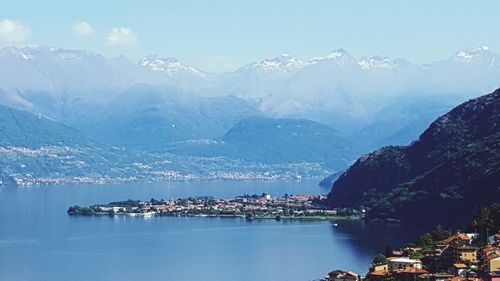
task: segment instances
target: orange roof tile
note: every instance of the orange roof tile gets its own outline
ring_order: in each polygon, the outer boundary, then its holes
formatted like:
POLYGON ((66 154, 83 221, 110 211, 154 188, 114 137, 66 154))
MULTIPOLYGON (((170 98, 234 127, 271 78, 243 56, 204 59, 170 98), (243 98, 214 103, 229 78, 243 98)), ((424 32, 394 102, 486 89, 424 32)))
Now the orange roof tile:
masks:
POLYGON ((391 275, 389 271, 381 270, 380 270, 378 271, 369 272, 368 275, 373 276, 377 276, 382 277, 391 275))

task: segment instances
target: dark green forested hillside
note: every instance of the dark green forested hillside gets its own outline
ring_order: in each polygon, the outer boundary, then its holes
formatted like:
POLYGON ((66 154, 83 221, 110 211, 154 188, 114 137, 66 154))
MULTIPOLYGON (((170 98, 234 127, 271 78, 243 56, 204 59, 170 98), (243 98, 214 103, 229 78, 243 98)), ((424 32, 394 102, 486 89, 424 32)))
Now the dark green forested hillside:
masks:
POLYGON ((439 118, 420 136, 419 140, 409 146, 385 147, 362 157, 343 174, 334 184, 328 199, 331 206, 353 206, 364 205, 368 208, 370 217, 387 217, 431 224, 441 223, 447 225, 462 224, 471 219, 471 215, 481 207, 491 203, 500 201, 500 89, 492 93, 466 102, 439 118))

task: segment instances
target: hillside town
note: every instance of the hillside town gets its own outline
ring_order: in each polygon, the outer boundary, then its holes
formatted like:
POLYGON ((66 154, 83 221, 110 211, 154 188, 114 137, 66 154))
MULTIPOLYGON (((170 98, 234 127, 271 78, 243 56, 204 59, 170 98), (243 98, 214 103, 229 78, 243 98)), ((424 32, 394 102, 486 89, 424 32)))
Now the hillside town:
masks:
POLYGON ((244 217, 248 219, 344 219, 359 219, 364 217, 365 210, 361 208, 357 209, 338 208, 332 209, 327 207, 322 203, 326 200, 326 195, 292 195, 286 194, 283 196, 275 197, 265 193, 251 195, 247 194, 230 199, 216 199, 210 196, 182 198, 174 200, 160 200, 152 199, 149 201, 137 201, 131 200, 94 205, 87 207, 73 206, 68 209, 68 214, 73 215, 109 215, 113 216, 117 215, 140 216, 148 217, 155 216, 207 216, 244 217))
POLYGON ((384 254, 380 254, 375 257, 368 273, 364 278, 355 272, 339 270, 330 271, 321 281, 379 281, 500 281, 500 232, 487 236, 487 239, 482 239, 478 233, 468 233, 458 232, 450 236, 444 230, 435 230, 432 235, 424 234, 417 244, 410 244, 403 248, 396 250, 388 248, 384 254), (433 236, 444 238, 438 241, 433 241, 433 236))

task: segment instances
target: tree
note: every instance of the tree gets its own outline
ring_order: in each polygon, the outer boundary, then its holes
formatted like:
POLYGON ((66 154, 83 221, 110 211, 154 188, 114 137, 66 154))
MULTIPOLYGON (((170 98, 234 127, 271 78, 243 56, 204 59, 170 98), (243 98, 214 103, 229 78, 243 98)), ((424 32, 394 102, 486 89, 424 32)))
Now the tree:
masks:
POLYGON ((450 236, 450 235, 449 231, 443 229, 441 225, 437 225, 436 229, 431 233, 432 237, 434 241, 440 241, 444 240, 450 236))
POLYGON ((383 264, 387 262, 387 260, 386 256, 382 254, 379 254, 375 256, 372 262, 374 264, 383 264))
POLYGON ((424 257, 424 255, 420 252, 413 252, 409 254, 409 258, 414 259, 423 259, 424 257))
POLYGON ((424 233, 419 239, 419 245, 423 247, 424 248, 430 248, 433 246, 434 242, 432 235, 429 233, 424 233))
POLYGON ((387 245, 384 251, 384 255, 387 257, 389 257, 393 255, 393 248, 389 245, 387 245))

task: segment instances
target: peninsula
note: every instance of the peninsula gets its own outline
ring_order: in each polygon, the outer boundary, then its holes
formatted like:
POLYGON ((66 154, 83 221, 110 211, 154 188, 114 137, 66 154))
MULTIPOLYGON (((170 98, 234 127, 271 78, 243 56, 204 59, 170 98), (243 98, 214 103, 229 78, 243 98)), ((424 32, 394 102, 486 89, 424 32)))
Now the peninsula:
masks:
POLYGON ((104 215, 114 216, 118 215, 139 216, 147 217, 154 216, 188 216, 211 217, 243 217, 249 219, 304 219, 313 220, 358 219, 363 218, 365 214, 364 208, 330 208, 325 205, 326 195, 285 195, 277 198, 264 193, 251 195, 247 194, 230 199, 216 199, 210 196, 181 198, 174 200, 160 200, 152 199, 148 201, 132 200, 113 202, 106 204, 98 204, 87 207, 71 206, 67 211, 69 215, 95 216, 104 215))

